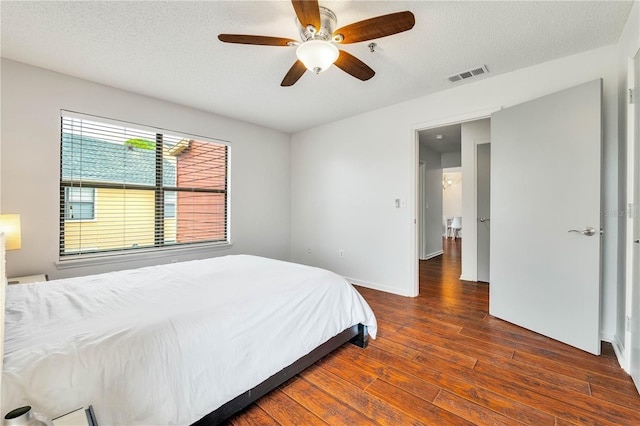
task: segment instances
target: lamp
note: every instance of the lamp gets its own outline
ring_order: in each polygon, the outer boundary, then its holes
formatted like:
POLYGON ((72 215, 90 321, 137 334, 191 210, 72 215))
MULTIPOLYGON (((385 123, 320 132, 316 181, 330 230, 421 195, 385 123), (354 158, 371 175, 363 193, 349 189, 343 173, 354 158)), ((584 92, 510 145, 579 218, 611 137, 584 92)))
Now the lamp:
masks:
POLYGON ((329 68, 339 57, 339 50, 335 45, 328 41, 316 39, 312 39, 300 44, 296 51, 297 58, 304 64, 307 69, 318 74, 329 68))
POLYGON ((442 186, 443 190, 445 190, 450 187, 453 183, 453 182, 447 175, 443 175, 442 186))
POLYGON ((21 233, 20 214, 2 214, 0 217, 0 233, 5 233, 5 246, 6 250, 16 250, 21 248, 21 233))
POLYGON ((455 185, 459 184, 462 180, 462 178, 460 174, 456 172, 452 172, 450 175, 444 174, 443 173, 442 186, 443 190, 445 190, 454 185, 455 185))

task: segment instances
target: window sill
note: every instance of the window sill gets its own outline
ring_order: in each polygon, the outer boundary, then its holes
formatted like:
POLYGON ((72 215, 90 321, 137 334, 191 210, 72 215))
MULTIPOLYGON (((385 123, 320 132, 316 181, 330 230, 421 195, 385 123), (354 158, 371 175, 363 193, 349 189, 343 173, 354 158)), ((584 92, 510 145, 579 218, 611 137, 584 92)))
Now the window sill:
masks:
POLYGON ((111 253, 107 254, 79 256, 72 259, 65 259, 55 262, 55 266, 59 270, 109 264, 159 258, 167 258, 184 255, 204 253, 213 250, 220 250, 232 248, 233 244, 229 242, 225 243, 206 243, 189 246, 157 249, 141 250, 134 253, 111 253))

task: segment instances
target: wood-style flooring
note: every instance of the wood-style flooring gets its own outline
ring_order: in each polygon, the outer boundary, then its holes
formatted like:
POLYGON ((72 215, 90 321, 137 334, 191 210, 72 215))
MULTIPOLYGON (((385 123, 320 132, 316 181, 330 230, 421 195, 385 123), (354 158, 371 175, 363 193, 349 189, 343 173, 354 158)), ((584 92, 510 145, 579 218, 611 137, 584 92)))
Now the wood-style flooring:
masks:
POLYGON ((460 281, 460 241, 446 240, 444 255, 420 263, 420 297, 406 298, 364 288, 357 288, 375 311, 379 325, 379 336, 364 349, 347 344, 269 394, 229 421, 233 425, 411 425, 416 424, 439 425, 509 425, 520 424, 545 425, 640 425, 640 399, 630 378, 620 369, 610 344, 603 345, 601 356, 597 357, 492 317, 488 313, 488 284, 460 281))

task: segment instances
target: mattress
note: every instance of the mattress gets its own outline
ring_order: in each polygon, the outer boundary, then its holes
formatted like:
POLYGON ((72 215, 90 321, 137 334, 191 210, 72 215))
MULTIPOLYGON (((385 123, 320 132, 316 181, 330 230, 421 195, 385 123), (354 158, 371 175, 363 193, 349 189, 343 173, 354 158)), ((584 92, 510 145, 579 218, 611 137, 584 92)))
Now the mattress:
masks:
POLYGON ((350 326, 360 323, 367 325, 372 339, 376 334, 376 319, 368 304, 345 279, 324 269, 247 255, 238 255, 178 263, 40 283, 7 286, 4 367, 2 382, 2 415, 16 407, 30 404, 36 411, 55 417, 83 406, 93 405, 99 424, 190 424, 274 374, 350 326))

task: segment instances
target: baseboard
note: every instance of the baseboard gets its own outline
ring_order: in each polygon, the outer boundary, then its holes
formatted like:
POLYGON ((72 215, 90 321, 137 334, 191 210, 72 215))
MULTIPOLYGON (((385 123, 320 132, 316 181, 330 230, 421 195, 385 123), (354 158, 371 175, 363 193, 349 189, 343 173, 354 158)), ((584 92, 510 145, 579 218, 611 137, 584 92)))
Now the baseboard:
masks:
POLYGON ((611 343, 612 345, 614 344, 615 336, 612 334, 606 333, 602 331, 600 333, 600 340, 606 342, 611 343))
POLYGON ((394 287, 390 287, 382 284, 365 281, 350 277, 343 277, 354 285, 365 287, 375 290, 381 291, 407 297, 413 297, 411 294, 405 293, 394 287))
POLYGON ((443 250, 441 250, 428 254, 420 259, 421 260, 428 260, 432 258, 436 257, 443 254, 444 253, 443 250))
MULTIPOLYGON (((618 361, 621 367, 625 372, 629 373, 627 366, 626 359, 624 353, 624 345, 619 339, 617 335, 609 342, 611 343, 615 353, 618 361)), ((602 340, 607 341, 603 336, 602 340)))
POLYGON ((477 282, 477 279, 476 279, 472 277, 461 275, 459 279, 465 281, 477 282))

